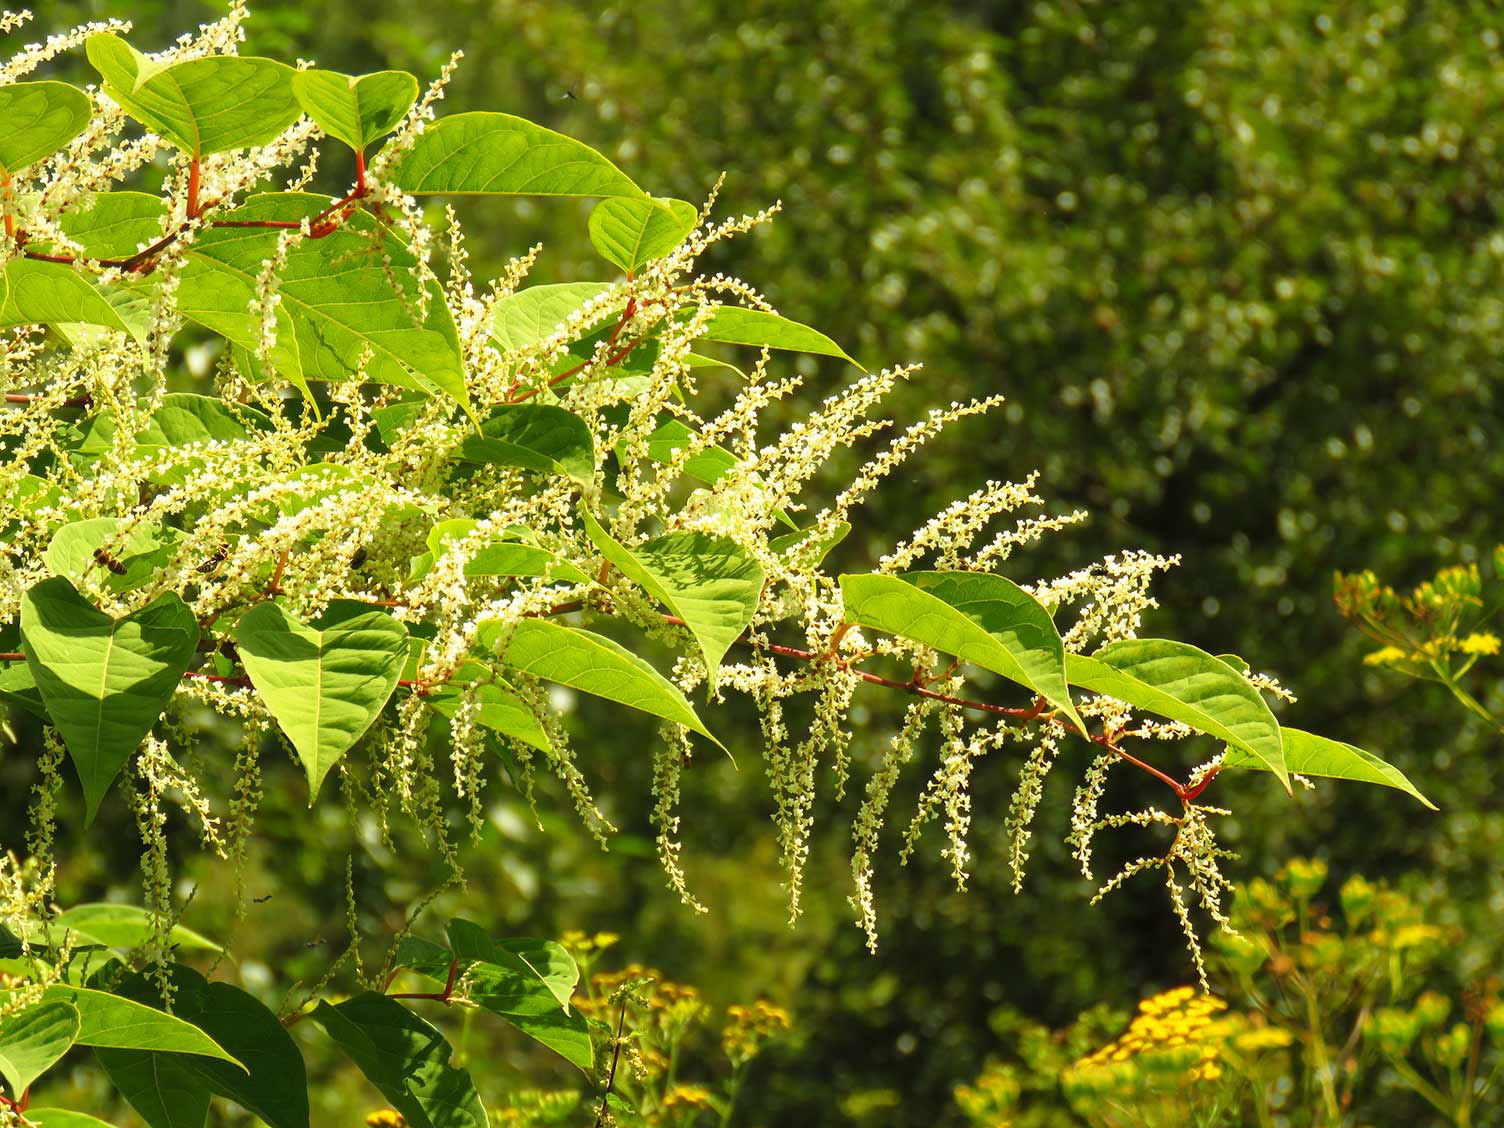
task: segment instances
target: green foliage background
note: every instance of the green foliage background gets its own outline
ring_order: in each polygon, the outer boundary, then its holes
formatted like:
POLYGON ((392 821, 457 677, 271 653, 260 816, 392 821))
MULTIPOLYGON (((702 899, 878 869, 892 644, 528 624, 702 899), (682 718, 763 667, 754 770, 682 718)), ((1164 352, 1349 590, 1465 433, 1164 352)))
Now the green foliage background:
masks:
MULTIPOLYGON (((1468 928, 1449 973, 1459 981, 1497 963, 1504 819, 1494 798, 1496 742, 1434 693, 1362 667, 1363 644, 1330 607, 1331 571, 1371 567, 1402 582, 1499 540, 1504 431, 1499 382, 1504 282, 1504 18, 1480 0, 1340 4, 1293 0, 886 4, 875 0, 661 0, 639 5, 498 0, 264 3, 257 7, 249 50, 359 73, 391 65, 431 76, 453 47, 468 54, 448 95, 453 106, 510 110, 588 141, 657 193, 700 200, 723 169, 727 211, 785 202, 778 222, 717 252, 791 316, 828 332, 869 363, 921 359, 926 367, 897 409, 912 416, 936 401, 1002 390, 1010 406, 953 432, 842 551, 864 559, 909 530, 910 518, 982 483, 1036 469, 1059 509, 1090 508, 1093 522, 1055 541, 1080 561, 1129 546, 1183 553, 1184 565, 1164 583, 1156 632, 1210 647, 1238 637, 1255 667, 1296 675, 1304 697, 1289 720, 1374 749, 1404 770, 1444 811, 1432 818, 1388 791, 1326 786, 1294 807, 1263 778, 1235 780, 1237 818, 1229 836, 1247 876, 1295 851, 1324 856, 1335 872, 1404 879, 1438 917, 1468 928)), ((744 757, 741 777, 717 766, 691 773, 685 809, 691 880, 713 912, 697 919, 672 900, 642 838, 600 858, 562 816, 541 835, 501 803, 466 900, 491 898, 499 926, 608 928, 628 936, 627 954, 726 1000, 767 993, 791 1004, 807 1039, 763 1067, 747 1105, 750 1123, 944 1124, 950 1091, 998 1047, 987 1017, 1003 1004, 1056 1024, 1097 1000, 1119 1005, 1190 974, 1165 904, 1123 897, 1092 912, 1060 846, 1041 841, 1030 894, 1013 899, 996 839, 1014 768, 994 761, 978 784, 974 889, 959 896, 932 860, 883 871, 884 950, 870 958, 847 917, 841 812, 829 810, 804 922, 787 932, 770 830, 756 801, 756 758, 744 757)), ((304 822, 300 855, 264 859, 286 960, 298 964, 306 936, 341 927, 345 843, 304 822)), ((586 205, 506 203, 461 213, 492 264, 542 238, 539 282, 602 274, 585 238, 586 205)), ((646 830, 646 773, 634 734, 581 707, 580 731, 623 732, 587 766, 628 827, 646 830)), ((149 48, 215 11, 205 4, 106 1, 44 5, 44 24, 109 14, 136 20, 135 42, 149 48)), ((127 861, 97 858, 102 872, 65 875, 89 893, 133 880, 127 861)), ((372 914, 422 889, 421 873, 395 887, 361 889, 372 914)), ((1065 830, 1069 793, 1049 791, 1040 825, 1065 830)), ((24 794, 19 765, 0 765, 7 796, 24 794)), ((856 753, 870 758, 887 734, 874 730, 856 753)), ((811 360, 810 396, 828 387, 811 360)))

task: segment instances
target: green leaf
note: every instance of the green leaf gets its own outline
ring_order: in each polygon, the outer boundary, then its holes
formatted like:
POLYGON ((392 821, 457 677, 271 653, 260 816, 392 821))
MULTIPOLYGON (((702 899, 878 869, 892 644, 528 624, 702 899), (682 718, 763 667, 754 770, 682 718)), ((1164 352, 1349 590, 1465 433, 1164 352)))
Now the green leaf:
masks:
POLYGON ((524 939, 493 940, 482 928, 462 919, 453 919, 447 928, 455 956, 469 966, 467 971, 468 997, 556 1052, 582 1070, 589 1071, 594 1061, 588 1024, 583 1015, 569 1005, 580 974, 576 963, 560 945, 547 941, 524 939))
POLYGON ((4 1076, 13 1100, 20 1100, 36 1079, 60 1059, 75 1042, 80 1028, 79 1012, 67 1002, 45 1001, 30 1006, 0 1023, 0 1076, 4 1076))
POLYGON ((368 991, 335 1006, 321 1001, 311 1015, 413 1128, 487 1128, 487 1115, 467 1071, 449 1065, 453 1050, 439 1031, 392 999, 368 991))
POLYGON ((850 573, 839 578, 849 621, 888 632, 953 655, 1027 687, 1053 705, 1081 734, 1087 731, 1070 698, 1063 644, 1048 612, 1034 597, 1004 577, 985 573, 957 572, 919 572, 898 576, 850 573))
POLYGON ((403 624, 385 612, 354 603, 336 603, 314 624, 304 624, 274 603, 261 603, 241 617, 234 636, 242 664, 267 707, 293 745, 308 774, 311 806, 327 773, 375 721, 395 689, 408 654, 407 632, 403 624))
MULTIPOLYGON (((1293 728, 1281 727, 1285 768, 1290 772, 1303 775, 1369 783, 1396 789, 1411 795, 1429 809, 1438 809, 1408 779, 1400 770, 1377 756, 1358 747, 1293 728)), ((1224 768, 1271 770, 1264 761, 1239 748, 1230 748, 1221 763, 1224 768)))
POLYGON ((292 1038, 273 1012, 252 996, 227 982, 210 982, 188 967, 174 966, 174 1014, 201 1029, 248 1066, 247 1071, 221 1061, 197 1057, 182 1059, 215 1094, 230 1100, 259 1117, 270 1128, 309 1128, 308 1082, 303 1058, 292 1038))
POLYGON ((171 561, 182 536, 178 530, 141 521, 107 517, 77 521, 60 527, 43 553, 43 561, 52 572, 79 585, 87 584, 115 592, 129 591, 148 585, 171 561))
POLYGON ((483 622, 477 634, 477 646, 500 647, 500 659, 511 668, 634 708, 685 726, 723 747, 702 723, 679 689, 642 659, 604 636, 538 619, 524 619, 505 634, 497 621, 483 622))
POLYGON ((133 330, 116 308, 89 279, 68 265, 18 257, 10 260, 4 269, 8 290, 0 316, 0 327, 84 323, 129 333, 133 330))
POLYGON ((480 725, 548 753, 553 753, 553 746, 541 722, 531 706, 505 680, 495 676, 483 664, 466 661, 446 685, 430 692, 427 703, 443 717, 453 717, 458 711, 466 692, 471 693, 479 705, 475 718, 480 725), (467 688, 470 681, 480 681, 474 688, 467 688))
POLYGON ((524 195, 641 197, 647 195, 607 159, 579 141, 509 114, 476 112, 445 117, 424 131, 386 174, 386 179, 401 190, 416 195, 524 195))
POLYGON ((80 1030, 76 1039, 77 1044, 99 1048, 147 1051, 169 1054, 190 1054, 223 1061, 241 1069, 244 1065, 206 1033, 185 1020, 133 999, 95 989, 55 984, 47 989, 44 999, 71 1003, 80 1014, 80 1030))
POLYGON ((305 112, 325 133, 342 141, 361 154, 372 142, 395 128, 416 100, 420 86, 413 75, 399 71, 382 71, 357 77, 326 70, 311 69, 296 73, 292 81, 294 94, 305 112))
POLYGON ((92 116, 92 106, 87 95, 69 84, 55 81, 16 82, 0 87, 0 176, 10 181, 35 163, 56 153, 84 131, 92 116))
MULTIPOLYGON (((738 460, 733 453, 718 445, 711 445, 699 451, 686 460, 683 470, 685 474, 708 484, 713 484, 736 467, 738 460)), ((648 455, 655 461, 665 464, 672 463, 676 452, 686 448, 695 434, 689 426, 676 418, 668 418, 648 437, 648 455)))
POLYGON ((781 554, 812 554, 811 565, 817 565, 850 534, 851 526, 849 522, 842 521, 835 524, 828 535, 816 540, 814 528, 800 530, 772 538, 768 542, 770 549, 781 554))
POLYGON ((491 335, 497 347, 504 353, 526 348, 546 339, 558 330, 567 318, 587 302, 610 288, 610 283, 579 282, 532 286, 518 291, 498 301, 493 307, 491 335))
POLYGON ((762 566, 732 538, 697 532, 674 532, 628 549, 613 538, 585 508, 579 511, 587 534, 609 562, 683 620, 699 646, 707 671, 710 691, 715 688, 719 666, 727 651, 750 625, 759 604, 766 577, 762 566))
POLYGON ((520 404, 499 407, 479 425, 479 434, 468 435, 458 446, 455 457, 463 461, 516 466, 544 473, 564 476, 586 485, 593 481, 595 466, 593 437, 587 424, 573 413, 557 406, 538 404, 520 404))
POLYGON ((124 190, 96 193, 89 209, 65 212, 58 222, 63 231, 91 257, 102 259, 125 259, 136 253, 143 244, 150 245, 162 236, 167 207, 163 199, 151 194, 124 190))
POLYGON ((1245 751, 1261 761, 1290 791, 1279 725, 1259 692, 1227 663, 1191 645, 1170 640, 1134 639, 1111 643, 1092 656, 1070 655, 1067 660, 1067 675, 1071 684, 1182 723, 1245 751))
POLYGON ((68 1110, 53 1108, 33 1108, 26 1111, 27 1118, 39 1128, 114 1128, 110 1124, 88 1115, 68 1110))
POLYGON ((131 116, 193 157, 270 143, 302 114, 292 90, 293 68, 271 59, 218 55, 170 63, 152 61, 117 36, 104 34, 91 37, 86 44, 87 57, 103 79, 106 93, 131 116))
MULTIPOLYGON (((494 540, 483 540, 472 552, 464 567, 466 577, 501 576, 542 576, 551 574, 555 580, 576 583, 590 583, 590 577, 557 555, 536 545, 501 539, 504 532, 496 531, 494 540)), ((414 569, 420 579, 447 550, 449 543, 466 537, 479 525, 474 519, 459 518, 442 522, 431 529, 426 540, 430 552, 417 559, 424 561, 421 570, 414 569)))
POLYGON ((150 1128, 204 1128, 211 1100, 211 1093, 198 1074, 183 1061, 169 1055, 137 1050, 101 1049, 94 1054, 113 1085, 150 1128))
MULTIPOLYGON (((277 345, 273 355, 282 374, 300 385, 310 381, 346 382, 352 379, 366 356, 365 375, 368 380, 445 394, 463 406, 468 403, 458 337, 439 283, 427 282, 428 313, 422 324, 412 319, 422 297, 413 254, 392 232, 361 211, 324 238, 299 240, 292 246, 278 275, 277 345)), ((254 312, 259 279, 267 261, 276 253, 278 230, 216 226, 202 232, 193 242, 178 294, 178 311, 254 354, 261 341, 261 320, 254 312)), ((224 219, 291 222, 314 216, 335 201, 307 193, 269 193, 251 197, 224 219)))
POLYGON ((454 918, 449 923, 447 932, 455 956, 466 963, 486 963, 523 977, 539 990, 551 997, 554 1009, 567 1011, 579 979, 579 970, 575 961, 563 947, 555 942, 523 938, 494 939, 481 927, 462 918, 454 918))
POLYGON ((736 306, 722 306, 712 314, 699 339, 837 357, 862 367, 829 337, 805 325, 769 312, 736 306))
POLYGON ((20 617, 22 637, 31 673, 50 716, 63 738, 83 787, 89 821, 122 767, 158 719, 195 654, 200 631, 192 612, 176 593, 166 593, 129 616, 113 620, 82 598, 67 580, 59 577, 38 583, 23 596, 20 617))
MULTIPOLYGON (((139 906, 116 903, 86 903, 74 906, 51 920, 51 926, 74 932, 81 940, 112 948, 128 949, 139 947, 154 935, 155 930, 150 914, 139 906)), ((223 949, 213 941, 184 926, 176 925, 171 929, 171 943, 180 948, 219 952, 223 949)))
POLYGON ((699 213, 692 204, 676 199, 613 198, 602 201, 592 211, 588 224, 589 237, 596 250, 608 261, 631 275, 643 264, 663 256, 680 244, 696 225, 699 213))

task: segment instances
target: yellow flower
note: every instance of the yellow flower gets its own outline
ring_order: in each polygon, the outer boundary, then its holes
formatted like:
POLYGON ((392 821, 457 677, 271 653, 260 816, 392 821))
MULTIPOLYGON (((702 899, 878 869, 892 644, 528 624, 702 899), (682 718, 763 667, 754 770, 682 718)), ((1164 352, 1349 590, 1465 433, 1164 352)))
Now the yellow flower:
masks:
POLYGON ((1379 666, 1395 664, 1406 660, 1408 656, 1407 652, 1395 646, 1386 646, 1367 655, 1364 659, 1364 664, 1379 666))
POLYGON ((364 1123, 370 1128, 407 1128, 408 1122, 395 1109, 383 1108, 369 1114, 365 1119, 364 1123))
POLYGON ((1501 642, 1498 637, 1490 633, 1473 633, 1462 639, 1459 644, 1459 649, 1464 653, 1472 655, 1494 655, 1500 652, 1501 642))
POLYGON ((664 1097, 664 1107, 669 1108, 680 1106, 696 1108, 710 1108, 711 1093, 703 1087, 690 1085, 677 1085, 664 1097))

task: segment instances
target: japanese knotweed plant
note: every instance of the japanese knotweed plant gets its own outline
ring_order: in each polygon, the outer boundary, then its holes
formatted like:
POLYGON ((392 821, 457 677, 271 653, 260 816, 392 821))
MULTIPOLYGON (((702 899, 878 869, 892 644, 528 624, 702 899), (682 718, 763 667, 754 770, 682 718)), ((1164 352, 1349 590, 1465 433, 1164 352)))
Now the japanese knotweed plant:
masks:
MULTIPOLYGON (((822 333, 781 315, 748 283, 697 268, 707 248, 769 220, 653 196, 587 145, 503 112, 435 116, 453 61, 425 91, 404 72, 352 76, 237 54, 245 11, 235 2, 224 19, 153 55, 138 52, 120 23, 90 24, 25 48, 0 67, 0 374, 7 406, 0 418, 0 698, 36 718, 12 752, 36 763, 30 825, 0 872, 0 956, 10 959, 0 1009, 1 1120, 23 1123, 28 1084, 74 1042, 93 1046, 123 1093, 153 1125, 201 1123, 212 1094, 239 1102, 276 1128, 308 1123, 297 1049, 255 998, 186 967, 164 836, 169 803, 184 807, 209 847, 238 866, 261 794, 260 755, 273 738, 305 769, 310 804, 333 771, 349 804, 414 818, 458 867, 444 810, 452 795, 478 813, 480 787, 503 761, 528 793, 537 771, 558 776, 587 828, 605 842, 611 831, 550 694, 558 686, 655 718, 664 738, 655 754, 652 816, 668 881, 693 905, 680 864, 677 803, 684 765, 718 745, 711 708, 733 693, 756 705, 794 916, 820 768, 848 787, 851 706, 859 692, 908 701, 854 815, 854 912, 875 947, 872 865, 894 783, 929 739, 940 749, 904 845, 939 818, 957 881, 968 874, 969 780, 987 754, 1008 747, 1024 765, 1007 821, 1019 878, 1044 777, 1070 740, 1091 746, 1069 836, 1089 876, 1093 833, 1104 827, 1163 825, 1170 843, 1107 881, 1103 894, 1142 870, 1161 874, 1197 959, 1193 905, 1223 923, 1221 858, 1203 793, 1226 768, 1357 779, 1416 792, 1398 772, 1365 751, 1278 724, 1265 698, 1283 691, 1237 659, 1138 634, 1152 576, 1172 560, 1129 551, 1055 579, 1004 576, 1012 552, 1080 518, 1043 515, 1035 480, 986 484, 927 520, 866 572, 832 575, 822 564, 887 478, 950 422, 990 409, 998 397, 947 405, 902 428, 875 413, 909 369, 864 370, 822 333), (471 276, 458 217, 435 200, 514 195, 598 198, 588 229, 614 280, 526 286, 537 247, 485 282, 471 276), (85 906, 55 916, 52 847, 67 759, 90 819, 104 802, 124 803, 141 830, 146 904, 137 917, 85 906), (790 350, 852 363, 857 375, 780 433, 767 410, 800 386, 774 358, 790 350), (1162 782, 1173 803, 1130 813, 1103 811, 1108 772, 1122 764, 1162 782), (205 707, 242 738, 228 789, 193 754, 205 707), (33 75, 65 52, 82 52, 100 79, 87 89, 33 75), (1179 776, 1163 742, 1209 736, 1225 751, 1179 776), (833 454, 892 434, 836 489, 821 475, 833 454), (318 192, 320 155, 353 157, 353 182, 337 197, 318 192)), ((569 1002, 579 971, 559 946, 495 939, 457 919, 445 945, 399 936, 379 973, 354 972, 365 992, 334 1006, 311 995, 282 1018, 313 1017, 412 1123, 483 1124, 485 1113, 438 1032, 396 999, 486 1005, 584 1068, 595 1062, 586 1021, 569 1002), (388 993, 403 968, 443 983, 442 990, 388 993)))

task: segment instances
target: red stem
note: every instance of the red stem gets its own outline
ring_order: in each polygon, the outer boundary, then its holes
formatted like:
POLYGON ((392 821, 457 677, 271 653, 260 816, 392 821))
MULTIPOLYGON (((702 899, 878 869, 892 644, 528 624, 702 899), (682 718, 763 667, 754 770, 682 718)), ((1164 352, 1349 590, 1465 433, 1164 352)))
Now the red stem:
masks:
POLYGON ((186 214, 188 219, 198 218, 199 210, 199 197, 201 182, 201 159, 195 155, 190 164, 187 192, 186 214))

